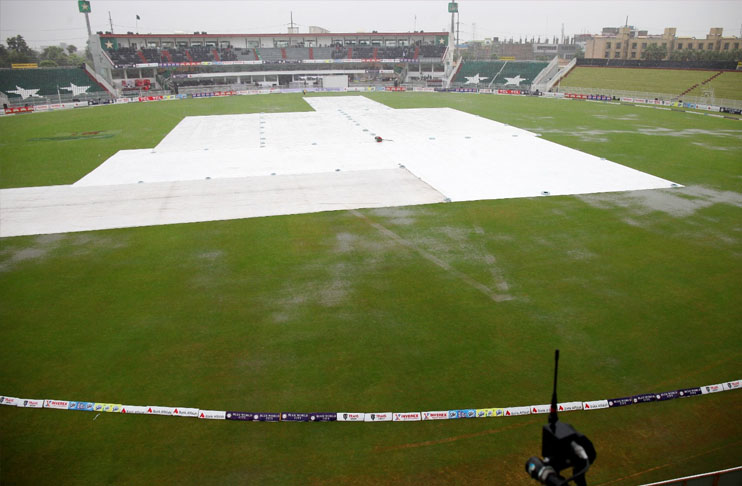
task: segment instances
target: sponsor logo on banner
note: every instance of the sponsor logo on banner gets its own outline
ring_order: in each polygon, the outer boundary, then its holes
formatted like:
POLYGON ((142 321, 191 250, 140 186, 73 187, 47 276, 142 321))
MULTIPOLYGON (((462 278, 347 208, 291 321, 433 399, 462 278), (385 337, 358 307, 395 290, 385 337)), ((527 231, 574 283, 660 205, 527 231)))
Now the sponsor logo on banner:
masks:
POLYGON ((225 415, 225 419, 230 420, 250 421, 257 420, 257 415, 249 412, 227 411, 225 415))
POLYGON ((476 416, 476 409, 460 409, 462 410, 457 410, 449 411, 449 418, 475 418, 476 416), (452 411, 455 415, 456 416, 452 417, 451 416, 452 411))
POLYGON ((427 411, 422 413, 422 420, 444 420, 448 419, 448 411, 427 411))
POLYGON ((406 91, 406 87, 402 86, 395 87, 393 86, 386 86, 385 89, 385 91, 406 91))
POLYGON ((68 409, 69 403, 68 401, 58 400, 45 400, 44 403, 44 408, 61 409, 68 409))
POLYGON ((203 410, 199 410, 198 418, 203 419, 222 420, 226 420, 226 411, 203 410))
POLYGON ((609 399, 608 402, 609 407, 615 407, 631 405, 635 402, 633 402, 633 397, 623 397, 619 398, 609 399))
POLYGON ((43 400, 25 399, 19 399, 17 406, 19 407, 26 408, 43 408, 43 400))
POLYGON ((558 412, 563 412, 574 411, 583 409, 582 402, 566 402, 557 404, 557 408, 558 412))
POLYGON ((719 392, 723 391, 723 385, 721 384, 717 384, 713 385, 710 385, 701 387, 701 390, 702 394, 716 393, 719 392))
POLYGON ((526 415, 530 414, 530 407, 526 406, 522 406, 520 407, 513 407, 505 408, 504 416, 508 417, 509 416, 513 416, 526 415))
POLYGON ((309 419, 312 422, 318 422, 337 421, 337 414, 328 412, 316 412, 310 414, 309 419))
POLYGON ((364 414, 364 422, 379 422, 392 421, 394 415, 390 412, 378 413, 368 413, 364 414))
POLYGON ((352 421, 356 422, 360 421, 364 421, 365 417, 365 413, 351 413, 346 412, 342 413, 337 413, 337 421, 352 421))
POLYGON ((678 390, 678 396, 682 398, 685 397, 698 395, 702 394, 701 388, 699 387, 693 387, 695 388, 691 388, 678 390))
POLYGON ((10 114, 32 112, 34 111, 34 107, 32 106, 29 106, 25 107, 13 107, 5 108, 5 114, 10 114))
POLYGON ((125 414, 147 414, 148 407, 144 406, 122 405, 120 413, 125 414))
POLYGON ((608 400, 596 400, 598 401, 583 402, 583 410, 591 410, 607 408, 609 407, 608 400))
POLYGON ((85 411, 93 411, 94 403, 92 402, 77 402, 70 401, 68 404, 68 409, 72 410, 85 411))
POLYGON ((0 403, 3 405, 13 406, 17 406, 18 402, 18 399, 14 397, 4 397, 6 396, 2 397, 2 401, 0 403))
POLYGON ((675 399, 679 397, 678 391, 676 390, 672 390, 674 391, 669 391, 660 393, 655 395, 656 400, 659 401, 663 401, 668 400, 675 399))
POLYGON ((193 408, 184 408, 176 407, 173 411, 172 416, 192 417, 198 417, 199 409, 193 408))
POLYGON ((280 421, 301 422, 305 422, 309 421, 309 414, 305 413, 284 412, 280 414, 280 421))
POLYGON ((102 403, 97 403, 96 401, 93 406, 93 411, 96 412, 103 412, 103 409, 106 404, 102 403))
POLYGON ((393 421, 421 421, 421 412, 407 412, 405 413, 393 413, 393 421))
POLYGON ((278 422, 280 419, 280 415, 277 413, 265 413, 247 412, 231 411, 227 411, 225 417, 228 420, 254 421, 269 422, 278 422))
POLYGON ((656 395, 654 394, 643 394, 639 395, 635 395, 632 399, 633 403, 646 403, 656 401, 656 395))
POLYGON ((731 390, 735 389, 742 388, 742 380, 737 380, 735 381, 727 382, 723 384, 724 391, 725 390, 731 390))
POLYGON ((161 415, 165 415, 169 416, 173 415, 174 407, 151 406, 147 406, 147 410, 146 413, 148 414, 161 415))
POLYGON ((550 413, 551 409, 551 405, 534 405, 530 407, 530 413, 533 414, 541 414, 550 413))
POLYGON ((493 418, 495 417, 502 416, 502 409, 494 408, 486 408, 485 411, 485 417, 488 418, 493 418))

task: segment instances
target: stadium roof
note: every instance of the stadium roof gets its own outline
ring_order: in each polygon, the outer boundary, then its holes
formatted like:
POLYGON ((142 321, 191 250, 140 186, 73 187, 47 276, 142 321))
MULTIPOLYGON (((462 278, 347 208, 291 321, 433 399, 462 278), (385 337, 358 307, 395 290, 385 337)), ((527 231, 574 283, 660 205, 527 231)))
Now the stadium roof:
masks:
POLYGON ((183 38, 196 37, 264 37, 268 36, 275 37, 318 37, 359 36, 381 37, 388 36, 406 36, 425 35, 448 36, 448 32, 421 32, 379 32, 331 33, 289 33, 237 34, 195 34, 177 33, 147 34, 120 34, 98 33, 100 37, 127 38, 148 38, 171 37, 181 37, 183 38))

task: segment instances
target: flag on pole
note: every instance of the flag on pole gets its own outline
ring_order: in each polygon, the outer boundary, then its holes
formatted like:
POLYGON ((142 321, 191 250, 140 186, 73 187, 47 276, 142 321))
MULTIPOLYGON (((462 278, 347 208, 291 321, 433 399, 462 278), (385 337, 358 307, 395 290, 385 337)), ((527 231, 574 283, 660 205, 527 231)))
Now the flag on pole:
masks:
POLYGON ((136 20, 140 20, 140 16, 138 15, 136 15, 136 20))
POLYGON ((82 13, 89 13, 91 12, 90 1, 86 0, 78 0, 78 4, 79 12, 82 13))

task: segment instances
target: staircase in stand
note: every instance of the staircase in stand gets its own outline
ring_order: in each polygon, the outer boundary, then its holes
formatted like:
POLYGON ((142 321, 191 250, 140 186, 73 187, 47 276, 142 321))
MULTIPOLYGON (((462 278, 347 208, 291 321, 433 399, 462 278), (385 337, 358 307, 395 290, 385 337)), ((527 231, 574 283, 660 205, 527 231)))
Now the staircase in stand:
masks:
POLYGON ((710 77, 700 83, 696 83, 684 91, 674 98, 676 100, 684 96, 692 91, 696 88, 707 84, 719 76, 723 74, 723 71, 719 71, 710 77))
POLYGON ((217 50, 213 48, 211 52, 213 56, 215 61, 218 62, 220 61, 220 58, 217 50))

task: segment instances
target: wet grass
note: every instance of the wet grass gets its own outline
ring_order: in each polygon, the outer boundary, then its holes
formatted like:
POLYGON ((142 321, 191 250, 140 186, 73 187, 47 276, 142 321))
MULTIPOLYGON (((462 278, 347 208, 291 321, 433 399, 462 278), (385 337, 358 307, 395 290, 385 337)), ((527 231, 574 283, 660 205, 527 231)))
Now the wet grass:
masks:
MULTIPOLYGON (((397 108, 449 106, 541 133, 543 137, 686 185, 687 189, 653 191, 654 197, 630 194, 502 200, 365 211, 324 213, 0 240, 0 372, 1 393, 29 398, 56 398, 253 411, 400 411, 540 404, 550 399, 552 349, 561 348, 560 399, 598 399, 741 379, 740 222, 742 218, 739 121, 596 103, 488 96, 381 93, 368 96, 397 108), (473 280, 510 298, 497 302, 470 284, 473 280), (402 244, 369 223, 381 225, 408 243, 402 244), (448 264, 453 272, 433 263, 426 254, 448 264)), ((539 451, 542 416, 410 424, 261 424, 118 415, 0 408, 0 481, 4 484, 530 484, 522 464, 539 451)), ((631 485, 739 465, 741 392, 730 393, 562 416, 595 442, 599 457, 589 476, 591 484, 631 485)), ((309 109, 299 98, 290 95, 197 100, 152 129, 152 138, 144 139, 140 128, 181 102, 144 105, 107 128, 123 133, 106 141, 108 151, 153 146, 185 114, 309 109)), ((99 160, 79 149, 77 166, 56 168, 53 159, 40 160, 36 184, 79 178, 99 160)), ((64 132, 70 124, 54 117, 47 133, 64 132)), ((70 142, 49 142, 62 157, 70 142)), ((0 122, 38 123, 27 116, 0 122)), ((98 116, 94 108, 67 116, 98 116)), ((6 187, 23 183, 12 177, 6 187)))

